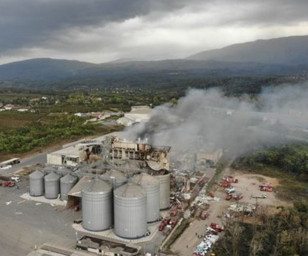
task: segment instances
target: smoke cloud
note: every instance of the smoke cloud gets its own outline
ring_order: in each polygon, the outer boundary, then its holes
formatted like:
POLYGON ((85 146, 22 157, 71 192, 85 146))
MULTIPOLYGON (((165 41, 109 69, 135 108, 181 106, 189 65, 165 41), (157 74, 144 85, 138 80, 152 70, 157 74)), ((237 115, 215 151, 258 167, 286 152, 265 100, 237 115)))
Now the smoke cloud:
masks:
POLYGON ((301 141, 308 142, 308 83, 294 85, 283 85, 266 89, 255 100, 248 97, 235 98, 227 97, 218 89, 202 90, 190 89, 184 98, 180 98, 177 105, 166 104, 154 108, 149 122, 142 124, 135 125, 126 129, 124 137, 128 139, 147 138, 155 145, 168 145, 172 147, 172 157, 181 158, 183 154, 194 153, 203 150, 210 152, 222 148, 227 156, 238 156, 262 147, 301 141))

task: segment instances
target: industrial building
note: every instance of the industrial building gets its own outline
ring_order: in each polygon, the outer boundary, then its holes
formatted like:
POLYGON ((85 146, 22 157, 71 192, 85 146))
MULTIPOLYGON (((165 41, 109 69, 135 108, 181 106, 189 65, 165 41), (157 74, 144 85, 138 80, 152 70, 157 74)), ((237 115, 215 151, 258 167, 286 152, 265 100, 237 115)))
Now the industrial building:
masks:
POLYGON ((146 106, 132 106, 130 112, 124 114, 124 117, 118 119, 117 122, 119 124, 126 126, 130 126, 136 123, 145 122, 149 120, 152 109, 150 107, 146 106))
POLYGON ((98 234, 109 229, 118 240, 125 239, 136 240, 148 237, 151 233, 149 226, 154 224, 159 225, 161 218, 161 211, 170 208, 170 172, 169 155, 170 147, 165 146, 159 147, 154 147, 146 141, 127 141, 113 136, 109 136, 100 141, 89 141, 73 145, 48 155, 48 166, 41 170, 37 170, 30 174, 30 197, 43 197, 48 200, 56 199, 66 201, 67 208, 81 209, 81 221, 80 225, 86 238, 79 242, 79 246, 90 246, 94 250, 102 251, 101 241, 105 241, 106 237, 99 235, 93 240, 93 232, 98 234), (92 154, 96 156, 94 160, 90 161, 92 154), (64 165, 71 168, 59 168, 64 165))
POLYGON ((125 160, 130 160, 145 161, 151 168, 156 170, 165 169, 169 170, 170 166, 169 161, 170 163, 169 151, 170 153, 170 147, 168 146, 155 147, 151 145, 146 141, 139 140, 136 142, 132 142, 113 137, 111 143, 111 160, 118 160, 116 159, 125 160))
POLYGON ((97 155, 101 152, 101 144, 97 141, 84 141, 76 145, 67 147, 57 151, 47 154, 47 164, 53 165, 64 166, 76 166, 84 161, 94 161, 97 159, 97 155))

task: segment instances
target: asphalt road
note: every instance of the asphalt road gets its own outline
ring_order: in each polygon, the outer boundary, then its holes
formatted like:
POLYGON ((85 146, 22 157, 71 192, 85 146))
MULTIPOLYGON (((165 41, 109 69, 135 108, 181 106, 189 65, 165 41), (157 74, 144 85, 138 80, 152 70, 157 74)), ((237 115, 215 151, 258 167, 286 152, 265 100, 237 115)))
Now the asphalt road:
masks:
POLYGON ((17 256, 26 255, 33 249, 43 243, 53 243, 61 246, 74 246, 76 239, 75 233, 71 225, 72 225, 74 219, 80 218, 81 213, 70 210, 64 209, 64 207, 53 207, 49 204, 38 204, 33 201, 24 200, 19 196, 28 191, 28 180, 25 179, 19 183, 19 189, 16 187, 11 188, 5 187, 0 187, 0 214, 1 218, 0 225, 0 256, 17 256))
POLYGON ((0 173, 3 174, 11 174, 25 167, 31 166, 37 164, 45 164, 46 162, 46 154, 47 156, 48 152, 43 152, 45 153, 41 153, 31 156, 32 157, 23 158, 19 164, 14 165, 9 169, 4 170, 0 170, 0 173))

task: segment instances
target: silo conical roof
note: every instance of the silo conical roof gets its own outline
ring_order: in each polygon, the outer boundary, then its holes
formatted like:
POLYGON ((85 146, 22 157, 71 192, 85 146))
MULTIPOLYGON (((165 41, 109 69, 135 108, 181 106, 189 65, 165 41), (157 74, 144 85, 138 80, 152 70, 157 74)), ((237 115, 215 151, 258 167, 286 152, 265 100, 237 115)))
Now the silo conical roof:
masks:
POLYGON ((60 179, 62 181, 60 182, 69 183, 74 183, 77 179, 77 177, 72 175, 69 173, 67 174, 60 179))
POLYGON ((134 198, 145 197, 146 195, 146 191, 139 185, 132 183, 128 183, 124 185, 123 185, 115 190, 114 193, 115 196, 130 198, 134 198))
POLYGON ((29 178, 34 179, 39 179, 43 177, 45 175, 40 171, 37 170, 33 172, 29 175, 29 178))
POLYGON ((101 176, 103 180, 104 178, 109 179, 113 177, 117 180, 120 181, 126 181, 127 178, 126 177, 123 173, 117 170, 110 170, 108 171, 101 176))
POLYGON ((133 176, 132 181, 142 186, 155 186, 159 185, 159 180, 156 178, 146 173, 143 173, 133 176))
POLYGON ((45 181, 54 181, 60 179, 60 176, 54 172, 53 172, 49 173, 49 174, 45 176, 45 181))
POLYGON ((94 179, 88 183, 84 184, 82 191, 88 193, 93 193, 97 194, 98 193, 104 193, 108 192, 112 189, 111 185, 104 181, 99 179, 94 179))

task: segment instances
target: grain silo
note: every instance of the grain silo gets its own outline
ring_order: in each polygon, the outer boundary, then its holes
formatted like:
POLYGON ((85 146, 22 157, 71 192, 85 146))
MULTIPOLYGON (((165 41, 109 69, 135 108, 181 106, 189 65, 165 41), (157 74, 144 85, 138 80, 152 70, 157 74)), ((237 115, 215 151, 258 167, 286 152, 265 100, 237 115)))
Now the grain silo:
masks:
POLYGON ((82 191, 82 220, 83 218, 82 224, 85 229, 92 231, 101 231, 110 228, 112 225, 112 186, 106 182, 99 179, 95 179, 84 185, 82 191))
POLYGON ((50 173, 44 177, 45 185, 45 198, 48 199, 55 199, 58 197, 60 190, 60 176, 57 174, 53 172, 50 173))
POLYGON ((114 192, 114 228, 115 234, 121 237, 130 239, 134 239, 145 236, 147 232, 147 204, 146 191, 140 186, 136 184, 132 183, 127 183, 118 188, 114 192))
POLYGON ((72 175, 72 174, 69 173, 60 179, 60 188, 61 200, 67 200, 68 198, 68 192, 71 190, 78 180, 78 178, 77 177, 72 175))
POLYGON ((121 172, 117 170, 108 170, 107 172, 100 176, 101 179, 108 182, 110 185, 111 183, 113 187, 116 188, 122 185, 127 182, 127 177, 121 172))
POLYGON ((44 174, 41 172, 37 170, 35 171, 29 175, 30 189, 30 196, 42 196, 44 193, 44 174))
POLYGON ((146 173, 142 173, 138 175, 135 175, 132 179, 133 182, 139 185, 145 189, 147 194, 147 222, 152 222, 157 221, 160 217, 160 184, 158 179, 146 173))
POLYGON ((166 172, 164 175, 160 175, 154 176, 159 179, 160 187, 160 208, 161 210, 166 209, 170 207, 170 173, 166 172))

